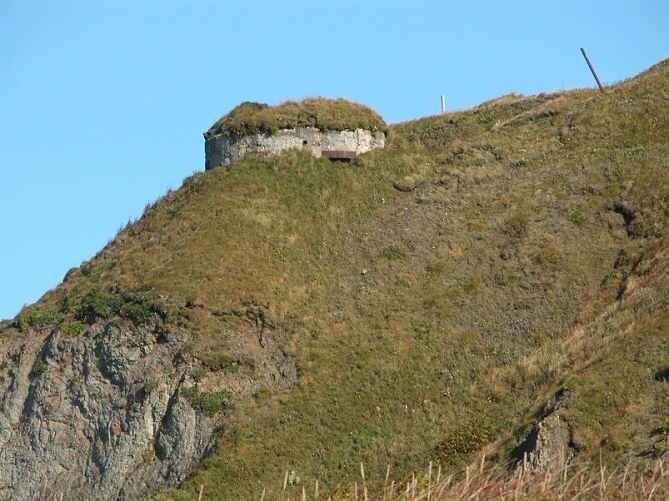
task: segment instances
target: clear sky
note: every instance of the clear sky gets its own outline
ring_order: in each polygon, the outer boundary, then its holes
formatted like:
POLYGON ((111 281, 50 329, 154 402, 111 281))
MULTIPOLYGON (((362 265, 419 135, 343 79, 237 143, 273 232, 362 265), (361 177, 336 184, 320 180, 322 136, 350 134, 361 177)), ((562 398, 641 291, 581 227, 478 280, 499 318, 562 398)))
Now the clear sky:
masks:
POLYGON ((669 54, 669 4, 666 0, 538 1, 318 1, 54 0, 0 0, 0 318, 8 318, 60 281, 67 270, 94 255, 129 219, 139 217, 144 206, 203 166, 203 131, 241 100, 276 103, 286 99, 318 95, 354 99, 374 107, 389 123, 437 113, 441 94, 446 95, 448 109, 463 108, 511 91, 529 94, 550 90, 594 85, 577 49, 585 46, 603 81, 610 83, 636 74, 669 54))

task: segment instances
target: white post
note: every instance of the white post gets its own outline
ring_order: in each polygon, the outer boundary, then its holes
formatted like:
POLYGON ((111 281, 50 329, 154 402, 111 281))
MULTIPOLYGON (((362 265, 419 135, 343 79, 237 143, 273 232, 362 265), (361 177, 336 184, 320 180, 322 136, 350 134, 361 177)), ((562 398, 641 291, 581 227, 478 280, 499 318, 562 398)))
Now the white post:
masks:
POLYGON ((445 102, 445 98, 442 94, 441 99, 441 112, 442 114, 445 113, 446 106, 445 102))

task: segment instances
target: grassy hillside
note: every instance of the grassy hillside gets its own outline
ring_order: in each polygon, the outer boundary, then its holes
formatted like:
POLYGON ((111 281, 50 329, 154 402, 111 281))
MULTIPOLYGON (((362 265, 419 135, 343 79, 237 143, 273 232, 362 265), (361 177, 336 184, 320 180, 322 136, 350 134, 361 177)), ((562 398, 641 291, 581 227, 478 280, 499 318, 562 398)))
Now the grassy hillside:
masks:
POLYGON ((459 468, 485 447, 490 461, 504 463, 535 421, 536 412, 559 390, 568 390, 570 396, 561 412, 568 423, 577 459, 613 465, 664 455, 669 427, 669 276, 666 228, 669 206, 669 61, 664 61, 646 73, 601 92, 584 90, 494 101, 468 111, 427 118, 390 127, 388 148, 361 156, 348 168, 296 152, 269 159, 247 159, 230 167, 197 174, 146 210, 90 262, 70 272, 64 283, 18 317, 16 331, 61 323, 75 329, 89 311, 141 320, 155 313, 198 334, 187 356, 202 359, 212 370, 201 375, 203 391, 235 372, 252 376, 260 370, 245 358, 242 338, 257 328, 260 335, 275 336, 299 366, 299 387, 284 391, 234 391, 234 410, 224 425, 217 450, 181 489, 160 494, 163 498, 192 499, 203 484, 210 499, 243 499, 280 493, 286 472, 294 471, 286 491, 295 495, 318 479, 323 493, 349 492, 363 462, 370 490, 382 486, 389 465, 391 478, 402 480, 433 462, 446 470, 459 468))

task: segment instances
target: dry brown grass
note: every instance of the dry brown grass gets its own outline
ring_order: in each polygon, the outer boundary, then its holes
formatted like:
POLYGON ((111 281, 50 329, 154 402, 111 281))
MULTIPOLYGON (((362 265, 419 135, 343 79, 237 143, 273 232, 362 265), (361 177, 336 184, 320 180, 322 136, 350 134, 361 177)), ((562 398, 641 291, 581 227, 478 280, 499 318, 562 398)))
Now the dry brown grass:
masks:
MULTIPOLYGON (((425 473, 413 476, 405 482, 393 482, 389 473, 381 490, 376 493, 368 489, 363 466, 360 467, 361 477, 347 491, 330 496, 321 496, 318 481, 309 487, 303 486, 298 495, 286 495, 286 481, 278 498, 282 501, 316 500, 341 501, 423 501, 470 500, 474 501, 493 500, 575 500, 579 499, 602 500, 660 500, 669 498, 669 459, 659 459, 654 462, 635 467, 630 466, 612 471, 601 465, 566 465, 557 471, 549 472, 536 472, 522 466, 512 472, 488 465, 484 456, 479 464, 470 466, 454 475, 444 476, 440 467, 434 467, 431 462, 425 473)), ((269 499, 264 490, 260 495, 261 500, 269 499)))

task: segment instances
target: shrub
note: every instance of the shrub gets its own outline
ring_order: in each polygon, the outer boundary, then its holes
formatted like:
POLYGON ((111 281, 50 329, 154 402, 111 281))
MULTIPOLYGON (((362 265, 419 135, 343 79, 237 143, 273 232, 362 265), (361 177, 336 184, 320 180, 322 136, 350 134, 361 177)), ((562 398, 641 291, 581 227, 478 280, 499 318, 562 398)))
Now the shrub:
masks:
POLYGON ((82 299, 77 309, 76 318, 89 324, 91 324, 100 319, 106 320, 116 315, 127 319, 138 325, 146 323, 156 314, 164 318, 168 315, 157 299, 151 293, 111 293, 95 289, 86 294, 82 299))
POLYGON ((100 319, 108 319, 119 312, 122 302, 121 298, 117 295, 108 293, 98 290, 93 290, 86 294, 82 299, 76 315, 78 319, 87 323, 91 324, 100 319))
POLYGON ((574 208, 569 211, 568 217, 569 221, 578 226, 582 225, 585 221, 585 216, 583 212, 580 208, 574 208))
POLYGON ((182 390, 182 395, 189 400, 190 404, 193 408, 202 412, 211 417, 220 412, 231 405, 231 396, 229 392, 223 391, 204 393, 200 392, 196 387, 193 387, 182 390))
POLYGON ((488 422, 483 418, 479 418, 470 423, 451 432, 437 447, 438 453, 447 457, 453 453, 466 455, 478 450, 482 445, 490 441, 493 434, 492 428, 488 422))
POLYGON ((62 320, 62 314, 56 309, 50 307, 34 305, 36 306, 27 307, 22 310, 17 317, 16 324, 22 332, 30 328, 39 328, 55 324, 62 320))
POLYGON ((185 307, 187 308, 191 308, 195 307, 197 298, 196 297, 195 293, 191 292, 190 292, 185 295, 185 307))
POLYGON ((60 334, 70 337, 75 337, 79 335, 84 329, 84 324, 77 321, 65 323, 60 327, 60 334))
POLYGON ((122 304, 119 315, 130 320, 137 325, 147 323, 154 314, 157 313, 156 309, 152 303, 142 300, 132 299, 122 304))
POLYGON ((397 246, 392 245, 383 249, 382 253, 383 257, 389 260, 397 260, 402 258, 404 254, 397 246))

